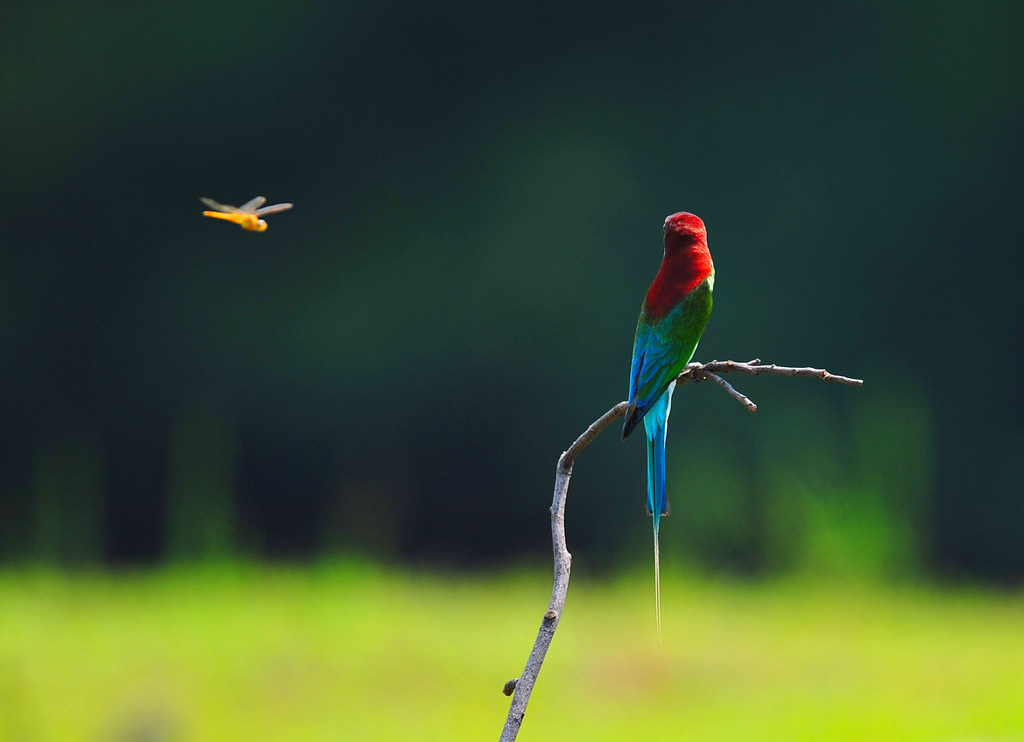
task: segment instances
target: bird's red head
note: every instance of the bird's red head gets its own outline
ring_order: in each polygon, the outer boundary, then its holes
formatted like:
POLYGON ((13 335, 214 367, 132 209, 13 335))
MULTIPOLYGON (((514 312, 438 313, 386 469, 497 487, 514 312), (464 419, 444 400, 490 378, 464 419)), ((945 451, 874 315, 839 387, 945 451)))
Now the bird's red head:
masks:
POLYGON ((707 233, 703 221, 695 215, 687 212, 678 212, 667 217, 664 223, 665 243, 666 252, 671 252, 694 245, 707 245, 707 233))
POLYGON ((662 265, 646 296, 645 310, 649 319, 656 320, 671 311, 691 291, 713 273, 713 263, 708 249, 706 229, 702 219, 690 213, 680 212, 667 217, 664 224, 665 246, 662 265))

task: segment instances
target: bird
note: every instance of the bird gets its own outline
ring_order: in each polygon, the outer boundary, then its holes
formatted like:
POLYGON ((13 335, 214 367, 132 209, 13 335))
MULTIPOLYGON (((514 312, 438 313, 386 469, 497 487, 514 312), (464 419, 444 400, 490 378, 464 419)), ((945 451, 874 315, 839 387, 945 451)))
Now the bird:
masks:
POLYGON ((264 232, 268 226, 265 220, 259 217, 288 210, 294 207, 292 203, 283 203, 262 207, 266 200, 264 196, 258 196, 247 202, 240 207, 225 205, 205 197, 200 198, 201 202, 212 210, 202 212, 204 216, 230 221, 237 224, 247 231, 264 232))
POLYGON ((668 216, 664 223, 664 255, 660 268, 643 301, 636 329, 631 366, 628 402, 622 433, 623 441, 643 420, 647 442, 647 510, 653 521, 657 628, 661 636, 661 614, 659 532, 661 516, 670 513, 665 488, 665 446, 675 380, 692 358, 710 317, 715 275, 704 222, 692 213, 680 212, 668 216))

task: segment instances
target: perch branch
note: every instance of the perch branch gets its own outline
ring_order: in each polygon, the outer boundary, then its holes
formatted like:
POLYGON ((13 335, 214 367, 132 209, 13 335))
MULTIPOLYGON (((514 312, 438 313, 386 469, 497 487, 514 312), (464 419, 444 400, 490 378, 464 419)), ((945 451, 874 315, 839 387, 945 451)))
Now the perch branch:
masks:
MULTIPOLYGON (((628 407, 628 402, 620 402, 594 421, 558 459, 553 498, 550 508, 554 565, 554 578, 551 598, 548 609, 545 613, 534 645, 521 676, 505 683, 503 693, 514 697, 499 742, 513 742, 518 735, 533 688, 560 619, 566 601, 571 565, 571 555, 567 550, 564 526, 564 515, 569 483, 574 463, 579 454, 610 424, 624 415, 628 407)), ((762 364, 759 358, 745 363, 731 361, 713 361, 706 364, 692 363, 675 379, 679 385, 689 382, 699 383, 709 378, 753 413, 758 408, 751 400, 733 388, 720 374, 732 372, 754 375, 805 376, 855 386, 863 385, 862 380, 831 374, 825 370, 806 367, 784 367, 773 364, 762 364)))
POLYGON ((755 376, 760 375, 772 375, 802 377, 811 377, 847 385, 858 386, 863 385, 863 380, 832 374, 825 370, 808 367, 785 367, 774 364, 762 364, 759 358, 745 363, 730 361, 714 361, 704 364, 691 362, 677 378, 677 383, 684 383, 688 381, 698 381, 709 372, 717 374, 723 374, 731 372, 742 373, 755 376))
POLYGON ((744 395, 736 390, 730 383, 717 374, 704 370, 703 374, 720 386, 731 396, 742 404, 751 412, 756 412, 758 406, 744 395))
POLYGON ((514 693, 506 723, 500 738, 501 742, 511 742, 516 739, 535 682, 561 616, 567 593, 572 555, 567 551, 564 527, 564 511, 568 487, 574 461, 581 451, 600 434, 602 430, 625 413, 628 406, 627 402, 621 402, 597 419, 559 458, 556 473, 553 501, 550 509, 554 563, 554 583, 549 607, 543 618, 538 636, 523 673, 519 678, 506 683, 503 691, 507 694, 514 693))

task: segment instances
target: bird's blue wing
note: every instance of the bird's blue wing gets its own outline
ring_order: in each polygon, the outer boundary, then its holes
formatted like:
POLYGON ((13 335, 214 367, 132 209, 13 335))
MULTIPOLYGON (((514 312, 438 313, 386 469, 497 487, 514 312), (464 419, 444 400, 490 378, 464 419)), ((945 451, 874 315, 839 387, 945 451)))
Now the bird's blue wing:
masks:
POLYGON ((704 281, 667 315, 654 322, 648 320, 645 309, 641 311, 635 338, 628 398, 630 407, 626 414, 623 437, 627 436, 691 360, 710 315, 712 302, 711 285, 704 281))

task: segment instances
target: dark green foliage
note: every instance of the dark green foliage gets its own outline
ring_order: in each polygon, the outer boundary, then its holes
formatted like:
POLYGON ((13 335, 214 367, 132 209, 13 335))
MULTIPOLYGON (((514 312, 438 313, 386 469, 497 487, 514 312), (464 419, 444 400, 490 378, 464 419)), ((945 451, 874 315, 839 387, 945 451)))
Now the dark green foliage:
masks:
MULTIPOLYGON (((0 451, 0 555, 5 559, 118 562, 242 552, 295 558, 352 549, 387 558, 478 564, 547 553, 546 510, 555 458, 591 420, 626 395, 634 317, 661 257, 661 220, 683 208, 705 219, 717 271, 715 313, 697 356, 819 365, 868 380, 861 391, 776 378, 735 380, 761 407, 753 417, 710 385, 677 393, 668 474, 674 514, 663 528, 663 544, 714 568, 756 571, 802 566, 885 574, 925 568, 1016 579, 1024 576, 1024 390, 997 373, 1022 369, 1024 86, 1023 5, 990 3, 670 5, 625 11, 621 4, 346 4, 181 6, 41 2, 10 9, 0 56, 0 136, 0 384, 4 421, 0 451), (238 203, 258 194, 297 204, 263 235, 228 229, 200 217, 199 195, 238 203)), ((568 515, 578 563, 607 567, 646 539, 642 443, 601 441, 581 460, 568 515)))

